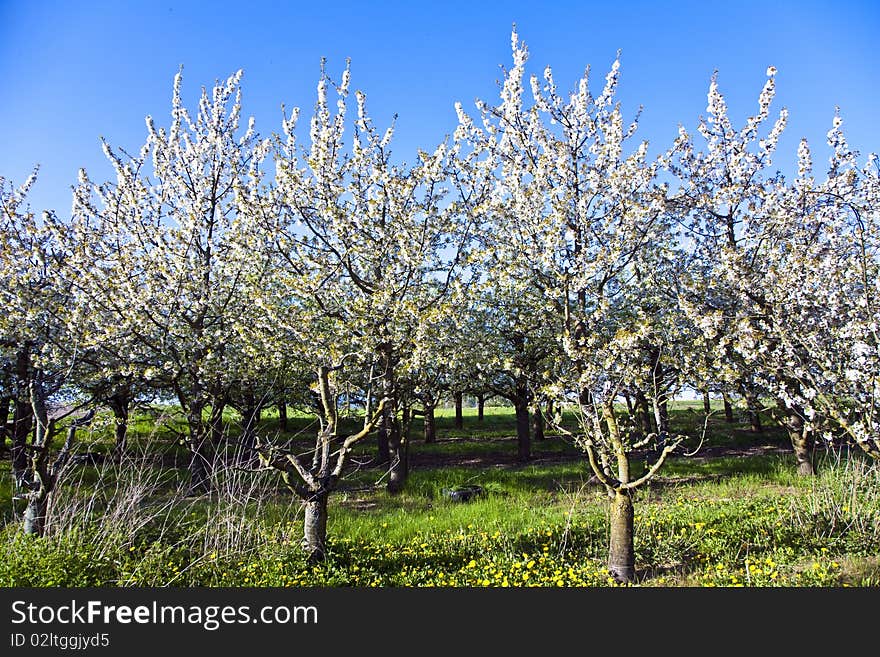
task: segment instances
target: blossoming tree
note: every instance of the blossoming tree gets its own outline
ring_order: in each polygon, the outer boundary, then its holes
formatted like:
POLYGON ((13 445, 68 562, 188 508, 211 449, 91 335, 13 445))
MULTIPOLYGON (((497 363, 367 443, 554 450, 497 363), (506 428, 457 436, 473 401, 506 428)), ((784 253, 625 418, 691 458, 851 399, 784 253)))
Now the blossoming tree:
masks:
MULTIPOLYGON (((620 62, 615 59, 599 97, 591 95, 588 70, 568 98, 558 92, 551 68, 545 69, 543 85, 535 75, 530 78, 532 104, 526 107, 522 82, 528 53, 514 29, 512 37, 513 67, 505 73, 498 107, 477 101, 482 125, 478 125, 459 107, 460 134, 492 161, 498 172, 494 201, 489 213, 493 231, 507 237, 506 244, 498 243, 499 259, 512 263, 510 274, 531 278, 547 306, 547 318, 568 360, 567 375, 548 387, 562 403, 574 402, 583 428, 577 438, 611 501, 611 525, 608 566, 615 577, 626 582, 634 578, 633 491, 652 478, 683 438, 667 436, 650 468, 639 474, 630 468, 631 453, 647 446, 659 436, 622 427, 617 402, 626 387, 642 378, 644 367, 643 341, 663 334, 652 330, 652 320, 641 301, 650 290, 650 279, 640 279, 635 270, 650 271, 653 258, 668 255, 674 246, 665 212, 665 188, 656 182, 659 163, 648 159, 646 141, 625 153, 637 128, 637 119, 626 128, 616 96, 620 62)), ((644 392, 657 398, 663 391, 655 387, 644 392)))

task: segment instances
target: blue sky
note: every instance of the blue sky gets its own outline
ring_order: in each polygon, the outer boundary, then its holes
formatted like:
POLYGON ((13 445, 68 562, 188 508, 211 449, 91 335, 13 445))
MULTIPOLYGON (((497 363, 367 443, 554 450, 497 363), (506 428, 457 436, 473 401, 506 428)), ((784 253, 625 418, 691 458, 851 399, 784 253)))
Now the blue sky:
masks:
POLYGON ((850 143, 865 153, 880 150, 876 121, 880 94, 880 59, 875 49, 880 36, 880 2, 809 2, 588 2, 449 1, 440 3, 396 2, 191 2, 39 2, 0 0, 0 175, 21 183, 34 165, 41 164, 41 176, 30 197, 33 209, 55 208, 62 216, 70 211, 70 188, 81 165, 97 180, 109 175, 98 137, 134 151, 145 141, 144 115, 152 114, 160 125, 167 124, 173 75, 184 65, 184 96, 192 107, 201 88, 243 67, 244 114, 254 116, 263 135, 280 130, 280 104, 302 107, 306 117, 313 104, 320 59, 326 56, 330 72, 339 73, 347 56, 352 59, 352 84, 367 93, 369 110, 380 127, 399 114, 395 151, 397 158, 412 162, 416 147, 431 148, 455 128, 454 101, 459 100, 472 110, 474 98, 496 99, 500 65, 509 65, 510 26, 515 22, 530 51, 530 73, 552 64, 560 88, 569 90, 589 63, 598 87, 618 49, 622 50, 620 97, 627 117, 644 105, 640 136, 650 140, 655 153, 674 139, 679 122, 692 129, 706 106, 706 92, 712 71, 718 68, 720 85, 737 123, 754 110, 768 64, 778 67, 776 110, 786 105, 792 113, 776 164, 789 172, 800 137, 810 139, 818 166, 835 105, 840 105, 850 143))

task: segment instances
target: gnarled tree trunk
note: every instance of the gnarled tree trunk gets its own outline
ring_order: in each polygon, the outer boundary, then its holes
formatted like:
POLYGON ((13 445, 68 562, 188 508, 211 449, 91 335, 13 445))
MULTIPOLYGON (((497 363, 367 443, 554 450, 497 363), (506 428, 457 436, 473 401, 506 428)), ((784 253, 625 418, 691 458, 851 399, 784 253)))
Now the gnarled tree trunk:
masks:
POLYGON ((802 476, 812 476, 816 474, 813 456, 814 440, 813 434, 804 422, 801 409, 794 409, 784 417, 783 421, 791 441, 797 464, 798 474, 802 476))

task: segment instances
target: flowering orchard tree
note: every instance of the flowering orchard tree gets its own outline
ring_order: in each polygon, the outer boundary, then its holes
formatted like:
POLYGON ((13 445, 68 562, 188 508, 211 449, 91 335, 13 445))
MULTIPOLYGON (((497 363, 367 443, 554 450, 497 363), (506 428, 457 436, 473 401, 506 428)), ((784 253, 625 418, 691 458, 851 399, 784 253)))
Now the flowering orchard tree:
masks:
POLYGON ((257 447, 261 460, 269 467, 279 472, 286 486, 303 500, 305 508, 302 546, 311 564, 323 561, 326 557, 327 539, 328 501, 344 471, 353 446, 368 435, 381 420, 388 398, 382 398, 371 417, 365 417, 363 428, 355 433, 341 438, 337 435, 339 418, 337 400, 338 391, 333 389, 330 379, 331 371, 342 367, 342 363, 333 367, 318 366, 317 385, 322 407, 322 423, 311 461, 289 451, 278 448, 266 442, 259 443, 257 447))
POLYGON ((0 276, 3 312, 0 316, 0 336, 5 375, 4 398, 11 398, 13 405, 12 452, 13 472, 16 483, 24 482, 27 471, 27 457, 25 447, 32 423, 32 411, 29 395, 33 354, 40 349, 39 337, 44 334, 45 318, 38 303, 42 290, 47 287, 48 263, 43 263, 46 253, 44 245, 48 236, 42 232, 34 215, 26 205, 26 196, 36 179, 36 169, 21 186, 16 188, 11 181, 0 177, 0 200, 2 204, 2 228, 0 232, 2 265, 0 276))
POLYGON ((766 359, 767 385, 772 386, 796 431, 809 438, 823 434, 831 438, 835 427, 873 458, 880 458, 880 341, 877 336, 880 317, 877 296, 880 286, 880 188, 876 155, 871 154, 863 166, 858 164, 858 154, 848 146, 837 114, 827 137, 832 151, 826 178, 817 181, 813 173, 812 154, 805 139, 798 150, 799 176, 786 188, 773 226, 781 238, 763 253, 766 268, 759 327, 771 337, 772 348, 763 350, 743 341, 737 346, 748 358, 766 359))
MULTIPOLYGON (((388 489, 393 492, 402 488, 408 472, 405 439, 400 430, 396 376, 410 354, 414 332, 427 310, 442 300, 458 271, 459 260, 468 239, 468 221, 453 203, 444 204, 450 150, 442 143, 433 153, 419 152, 419 162, 411 167, 392 163, 390 146, 395 128, 379 131, 367 114, 365 94, 356 92, 357 115, 349 149, 345 143, 350 74, 347 66, 337 86, 322 68, 317 101, 310 126, 310 146, 301 150, 295 135, 298 110, 283 122, 284 143, 279 144, 275 190, 283 212, 276 242, 290 289, 318 312, 315 327, 334 319, 334 330, 341 331, 358 354, 363 367, 372 366, 380 397, 388 398, 378 432, 387 440, 390 462, 388 489), (329 91, 332 86, 337 96, 335 112, 330 111, 329 91)), ((326 352, 315 361, 329 366, 326 352)))
POLYGON ((59 240, 54 227, 59 223, 53 213, 47 211, 39 221, 25 205, 26 195, 36 178, 36 170, 19 189, 0 177, 0 281, 0 304, 4 310, 0 318, 0 344, 5 358, 14 362, 13 396, 15 403, 12 457, 16 496, 25 500, 24 533, 41 535, 45 530, 50 504, 74 445, 77 429, 87 418, 71 422, 65 444, 53 458, 52 448, 58 421, 80 409, 90 401, 68 404, 63 409, 57 398, 71 382, 78 367, 79 346, 82 341, 81 323, 73 286, 63 262, 71 255, 59 240), (34 439, 27 442, 32 426, 34 439))
MULTIPOLYGON (((589 91, 589 70, 578 83, 574 92, 565 97, 559 93, 550 68, 545 69, 543 85, 535 75, 530 80, 533 104, 526 108, 522 81, 528 53, 514 30, 512 40, 514 65, 505 75, 497 108, 477 101, 483 125, 479 126, 459 107, 459 136, 488 157, 498 172, 494 201, 486 213, 494 231, 509 238, 495 245, 499 260, 508 262, 521 278, 530 278, 547 307, 547 317, 570 364, 568 375, 547 389, 564 402, 573 391, 582 424, 582 434, 577 436, 595 473, 611 497, 611 524, 608 569, 623 582, 634 579, 633 491, 652 478, 683 438, 668 436, 647 471, 640 475, 630 469, 630 454, 650 444, 659 436, 621 428, 617 400, 627 387, 642 380, 645 368, 643 344, 661 339, 665 333, 653 330, 653 321, 643 300, 652 296, 652 278, 638 276, 637 271, 648 272, 654 264, 649 253, 670 254, 675 243, 665 215, 665 188, 655 182, 659 164, 648 160, 646 141, 625 152, 637 127, 637 120, 626 128, 615 96, 619 74, 619 60, 614 62, 598 98, 589 91)), ((648 388, 644 393, 655 398, 666 390, 648 388)))
POLYGON ((233 343, 241 324, 246 324, 266 271, 267 236, 253 214, 240 211, 241 199, 254 197, 262 182, 261 164, 269 150, 269 141, 258 138, 252 118, 240 134, 241 94, 241 71, 202 93, 194 119, 181 101, 181 72, 174 79, 170 127, 158 128, 151 116, 146 119, 148 138, 136 156, 104 145, 104 151, 116 174, 116 180, 95 186, 83 171, 74 202, 74 222, 102 238, 93 240, 80 269, 91 274, 85 285, 88 301, 96 313, 113 319, 99 339, 131 341, 152 362, 138 373, 146 381, 175 394, 187 418, 192 490, 203 491, 209 489, 212 457, 209 452, 210 427, 204 421, 203 412, 223 391, 223 380, 228 364, 227 344, 233 343))
POLYGON ((819 417, 807 418, 805 406, 793 400, 803 398, 802 379, 789 364, 811 356, 786 347, 779 331, 793 318, 800 295, 779 286, 783 279, 800 277, 812 256, 810 244, 823 234, 812 214, 815 196, 805 168, 806 146, 801 146, 801 174, 793 187, 787 186, 781 174, 771 170, 772 159, 789 113, 783 108, 765 135, 760 128, 770 117, 770 106, 775 94, 775 67, 770 67, 758 101, 758 111, 738 130, 732 126, 723 95, 719 92, 716 73, 709 86, 707 116, 699 122, 699 131, 705 142, 705 149, 697 152, 690 134, 680 127, 677 155, 669 170, 679 178, 680 187, 671 204, 685 225, 692 248, 692 260, 683 299, 693 322, 702 329, 696 348, 707 354, 707 369, 728 386, 737 387, 753 408, 757 406, 757 390, 776 399, 777 418, 787 428, 801 475, 813 475, 813 442, 819 417))

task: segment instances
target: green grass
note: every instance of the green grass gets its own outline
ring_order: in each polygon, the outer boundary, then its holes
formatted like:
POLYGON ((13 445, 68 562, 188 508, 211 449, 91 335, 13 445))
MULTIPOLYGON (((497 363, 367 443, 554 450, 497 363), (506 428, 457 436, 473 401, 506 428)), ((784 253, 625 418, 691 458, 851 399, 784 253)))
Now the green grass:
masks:
MULTIPOLYGON (((21 536, 13 513, 8 459, 0 467, 0 497, 5 525, 0 535, 7 557, 0 564, 0 586, 214 585, 218 586, 612 586, 605 570, 608 502, 578 450, 555 435, 533 446, 536 457, 531 463, 517 464, 512 409, 488 407, 482 424, 468 408, 462 430, 456 430, 451 408, 438 413, 438 443, 425 445, 416 431, 411 435, 412 470, 404 492, 391 497, 383 488, 383 470, 366 463, 349 475, 331 499, 329 558, 315 569, 306 564, 299 548, 302 525, 301 508, 272 473, 225 472, 213 496, 193 499, 182 494, 187 472, 164 465, 153 457, 174 445, 174 432, 141 418, 134 424, 135 440, 147 457, 124 468, 80 466, 68 475, 55 508, 55 525, 44 540, 21 536), (447 499, 445 489, 479 484, 486 494, 463 504, 447 499)), ((818 478, 798 478, 791 454, 773 449, 786 445, 774 426, 758 437, 739 422, 731 425, 712 417, 702 451, 690 458, 676 457, 636 497, 637 584, 643 586, 875 586, 880 585, 880 469, 844 452, 821 454, 818 478), (750 451, 719 456, 718 446, 750 451)), ((699 414, 673 407, 672 422, 681 432, 703 424, 699 414)), ((313 440, 309 417, 291 417, 290 431, 281 438, 313 440)), ((99 445, 109 437, 98 429, 86 437, 86 445, 99 445)), ((266 416, 263 431, 275 431, 278 418, 266 416)), ((370 441, 359 452, 365 461, 376 449, 370 441)))

